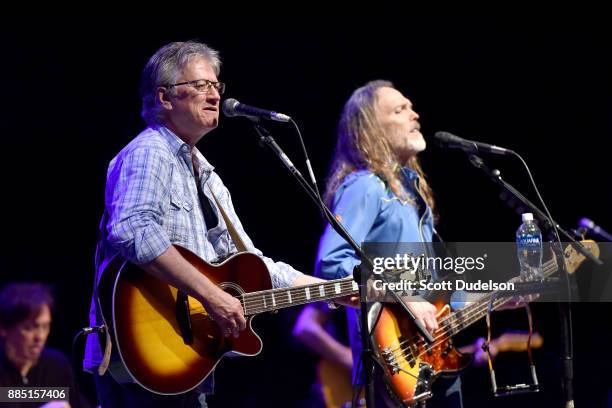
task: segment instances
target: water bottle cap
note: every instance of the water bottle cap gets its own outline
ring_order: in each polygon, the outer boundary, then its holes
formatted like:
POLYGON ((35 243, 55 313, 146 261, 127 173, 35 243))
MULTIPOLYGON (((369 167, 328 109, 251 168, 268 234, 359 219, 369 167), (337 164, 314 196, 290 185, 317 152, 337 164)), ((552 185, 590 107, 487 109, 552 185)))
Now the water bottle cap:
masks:
POLYGON ((531 213, 523 213, 522 216, 522 221, 524 222, 529 221, 533 221, 533 214, 531 213))

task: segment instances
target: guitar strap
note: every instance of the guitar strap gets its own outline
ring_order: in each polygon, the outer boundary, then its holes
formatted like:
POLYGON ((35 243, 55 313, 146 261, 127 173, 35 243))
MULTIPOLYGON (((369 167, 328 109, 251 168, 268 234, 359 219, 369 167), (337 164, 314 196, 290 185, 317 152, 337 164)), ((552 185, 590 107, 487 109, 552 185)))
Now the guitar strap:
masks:
MULTIPOLYGON (((102 360, 98 367, 98 373, 100 376, 104 375, 108 368, 110 361, 112 347, 112 343, 109 331, 109 328, 102 316, 101 310, 100 299, 98 293, 98 285, 100 276, 95 276, 93 288, 93 297, 95 304, 96 322, 98 323, 103 322, 103 330, 96 330, 98 336, 102 334, 105 336, 105 348, 102 360)), ((96 247, 94 266, 96 271, 98 271, 103 260, 103 256, 102 239, 99 239, 96 247)), ((102 217, 99 229, 99 231, 105 231, 104 228, 107 222, 108 214, 105 209, 102 217)))
MULTIPOLYGON (((206 222, 209 226, 218 224, 216 220, 212 223, 209 222, 214 218, 217 218, 213 212, 208 199, 202 189, 202 180, 199 173, 197 164, 194 157, 192 156, 193 173, 196 180, 196 186, 203 214, 206 222)), ((224 220, 231 238, 236 246, 238 252, 247 252, 247 247, 227 214, 221 205, 220 202, 214 193, 211 187, 208 183, 204 183, 208 189, 216 204, 216 205, 224 220)))
POLYGON ((240 252, 248 252, 246 245, 240 236, 236 228, 223 208, 220 203, 220 202, 214 193, 209 185, 207 185, 210 192, 215 202, 217 207, 223 218, 226 224, 229 233, 239 253, 240 252))
POLYGON ((112 349, 112 342, 109 331, 107 326, 104 331, 105 337, 106 337, 104 354, 101 362, 98 368, 98 375, 103 376, 107 370, 109 365, 112 349))

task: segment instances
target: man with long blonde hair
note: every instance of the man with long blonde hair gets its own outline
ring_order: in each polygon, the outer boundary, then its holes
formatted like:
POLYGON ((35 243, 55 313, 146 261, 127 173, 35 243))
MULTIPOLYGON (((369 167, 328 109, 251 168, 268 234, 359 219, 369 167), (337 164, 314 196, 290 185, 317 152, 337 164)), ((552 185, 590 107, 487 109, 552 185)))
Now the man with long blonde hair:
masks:
MULTIPOLYGON (((344 107, 338 128, 338 139, 324 198, 336 217, 345 227, 356 242, 389 243, 420 243, 433 241, 435 204, 432 191, 428 184, 418 159, 417 155, 426 148, 426 143, 420 131, 419 116, 413 109, 412 103, 388 81, 376 80, 354 91, 344 107)), ((316 263, 316 275, 329 279, 344 277, 353 274, 353 268, 361 262, 353 250, 329 225, 321 238, 316 263)), ((358 371, 361 352, 358 311, 347 308, 351 346, 353 353, 353 377, 359 381, 362 375, 358 371)), ((431 333, 438 328, 435 306, 426 301, 413 301, 406 303, 417 319, 431 333)), ((440 384, 441 388, 434 392, 435 406, 462 406, 459 380, 440 384)), ((377 404, 384 399, 383 395, 377 395, 377 404)))

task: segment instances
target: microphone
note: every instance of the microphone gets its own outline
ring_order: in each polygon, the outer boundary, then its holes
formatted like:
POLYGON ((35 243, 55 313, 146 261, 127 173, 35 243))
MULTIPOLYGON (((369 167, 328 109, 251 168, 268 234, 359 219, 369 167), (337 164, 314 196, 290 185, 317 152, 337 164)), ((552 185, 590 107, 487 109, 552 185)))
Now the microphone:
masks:
POLYGON ((594 223, 593 221, 588 218, 584 217, 579 222, 579 226, 585 228, 595 234, 608 241, 612 241, 612 235, 599 226, 594 223))
POLYGON ((506 155, 514 152, 512 150, 480 142, 464 139, 448 132, 440 131, 435 133, 434 138, 438 145, 442 147, 455 148, 461 149, 468 153, 490 153, 502 155, 506 155))
POLYGON ((266 110, 243 104, 233 98, 229 98, 224 101, 222 105, 222 110, 225 116, 229 117, 242 116, 257 118, 282 122, 289 122, 292 118, 289 116, 284 114, 266 110))

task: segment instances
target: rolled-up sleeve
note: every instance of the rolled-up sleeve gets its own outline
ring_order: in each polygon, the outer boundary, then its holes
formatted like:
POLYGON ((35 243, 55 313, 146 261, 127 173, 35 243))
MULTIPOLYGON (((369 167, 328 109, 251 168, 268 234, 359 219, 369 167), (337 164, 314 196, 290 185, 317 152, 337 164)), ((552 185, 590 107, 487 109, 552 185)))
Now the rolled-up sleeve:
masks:
POLYGON ((163 217, 166 210, 164 203, 168 201, 172 168, 171 164, 162 151, 148 148, 137 148, 116 158, 109 167, 106 192, 106 207, 108 212, 107 233, 108 242, 124 257, 131 262, 139 264, 151 261, 168 249, 171 244, 169 237, 163 227, 163 217))
MULTIPOLYGON (((378 179, 372 176, 360 176, 340 186, 336 194, 334 213, 357 244, 361 245, 366 238, 374 223, 380 208, 380 199, 383 189, 378 179)), ((353 249, 329 224, 325 230, 319 244, 315 268, 315 275, 325 279, 337 279, 352 275, 354 267, 359 264, 360 260, 353 249)))

